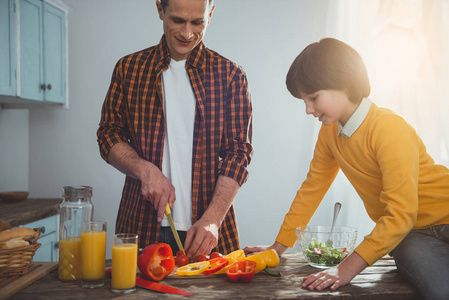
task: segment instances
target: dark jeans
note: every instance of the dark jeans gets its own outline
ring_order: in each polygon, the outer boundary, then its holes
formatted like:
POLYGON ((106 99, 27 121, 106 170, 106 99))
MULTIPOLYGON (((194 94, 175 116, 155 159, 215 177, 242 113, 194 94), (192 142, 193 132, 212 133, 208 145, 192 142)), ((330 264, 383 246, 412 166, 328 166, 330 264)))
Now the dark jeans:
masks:
MULTIPOLYGON (((160 227, 159 242, 161 243, 165 243, 171 246, 173 252, 173 256, 176 256, 176 253, 181 249, 179 249, 175 239, 172 231, 170 227, 160 227)), ((185 241, 186 237, 186 231, 177 231, 181 241, 182 245, 184 246, 185 241)))
POLYGON ((412 230, 395 249, 391 253, 395 260, 398 270, 412 282, 418 289, 424 298, 430 300, 449 300, 449 224, 444 224, 421 230, 412 230))

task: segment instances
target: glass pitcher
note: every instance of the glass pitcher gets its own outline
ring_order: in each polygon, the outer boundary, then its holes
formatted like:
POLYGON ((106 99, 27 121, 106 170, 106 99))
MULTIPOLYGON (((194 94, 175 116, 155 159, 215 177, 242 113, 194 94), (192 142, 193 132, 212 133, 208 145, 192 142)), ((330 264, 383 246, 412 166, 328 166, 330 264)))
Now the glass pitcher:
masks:
POLYGON ((63 201, 60 206, 60 221, 59 244, 59 263, 58 276, 60 280, 81 280, 80 260, 81 246, 81 223, 86 222, 93 221, 93 205, 91 201, 92 193, 92 188, 89 186, 65 186, 62 193, 63 201))

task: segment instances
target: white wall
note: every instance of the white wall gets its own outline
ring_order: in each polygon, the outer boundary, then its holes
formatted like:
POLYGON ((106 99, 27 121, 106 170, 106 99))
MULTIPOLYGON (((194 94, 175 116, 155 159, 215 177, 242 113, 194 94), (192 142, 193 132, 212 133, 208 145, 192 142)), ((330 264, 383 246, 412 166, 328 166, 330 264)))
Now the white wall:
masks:
MULTIPOLYGON (((206 45, 243 66, 247 73, 253 98, 254 116, 254 130, 253 141, 255 153, 249 169, 250 177, 239 193, 236 202, 241 239, 241 246, 272 243, 299 185, 306 175, 314 144, 317 121, 305 114, 303 104, 288 93, 285 87, 285 76, 292 61, 306 45, 324 37, 327 0, 284 0, 280 1, 260 0, 217 0, 215 13, 205 39, 206 45)), ((93 200, 95 207, 95 219, 108 221, 108 235, 112 236, 124 179, 124 175, 105 163, 100 157, 96 140, 96 132, 100 116, 100 110, 107 90, 114 65, 120 57, 158 43, 162 34, 162 24, 157 15, 154 1, 150 0, 63 0, 71 9, 69 13, 69 109, 53 108, 32 109, 29 113, 29 187, 32 197, 59 197, 64 185, 89 185, 93 187, 93 200)), ((331 200, 325 199, 318 212, 319 218, 314 218, 315 223, 330 223, 332 212, 331 200)))
POLYGON ((24 191, 28 190, 29 150, 28 110, 17 109, 11 110, 0 110, 0 191, 24 191))

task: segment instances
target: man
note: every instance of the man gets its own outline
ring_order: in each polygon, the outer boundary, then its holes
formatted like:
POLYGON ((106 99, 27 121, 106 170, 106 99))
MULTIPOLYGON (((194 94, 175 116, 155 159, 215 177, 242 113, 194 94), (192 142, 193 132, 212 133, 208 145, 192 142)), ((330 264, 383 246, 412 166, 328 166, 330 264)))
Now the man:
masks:
POLYGON ((139 234, 140 248, 156 242, 165 242, 171 245, 175 253, 178 249, 164 216, 165 207, 168 202, 172 209, 172 215, 188 256, 195 257, 201 254, 208 254, 213 249, 222 253, 227 253, 240 248, 233 202, 241 185, 246 182, 248 175, 247 167, 252 155, 252 113, 251 98, 245 74, 240 67, 217 53, 206 48, 202 40, 215 8, 212 0, 162 0, 156 2, 159 18, 163 21, 164 35, 158 45, 124 57, 116 65, 109 90, 102 108, 102 116, 97 134, 101 155, 109 163, 127 175, 117 218, 116 232, 131 232, 139 234))

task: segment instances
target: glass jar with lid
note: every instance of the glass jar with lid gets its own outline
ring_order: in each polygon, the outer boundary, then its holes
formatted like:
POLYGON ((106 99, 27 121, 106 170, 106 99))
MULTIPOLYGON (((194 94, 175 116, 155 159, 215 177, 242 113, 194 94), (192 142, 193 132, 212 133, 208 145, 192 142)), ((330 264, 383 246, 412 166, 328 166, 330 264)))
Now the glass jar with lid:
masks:
POLYGON ((89 186, 64 186, 62 194, 63 200, 60 206, 60 221, 59 244, 59 265, 58 276, 60 280, 77 280, 81 279, 80 259, 81 247, 81 224, 84 222, 89 222, 93 221, 93 205, 91 201, 92 193, 92 188, 89 186))

